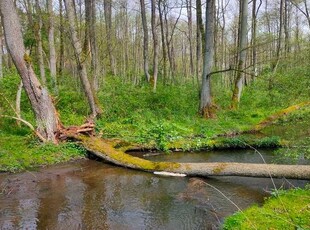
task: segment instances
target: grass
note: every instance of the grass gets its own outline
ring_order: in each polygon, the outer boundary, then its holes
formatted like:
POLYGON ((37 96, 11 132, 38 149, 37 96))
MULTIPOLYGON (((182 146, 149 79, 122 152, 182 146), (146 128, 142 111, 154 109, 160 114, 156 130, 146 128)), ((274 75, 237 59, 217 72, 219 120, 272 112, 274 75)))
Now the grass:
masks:
POLYGON ((231 230, 262 229, 288 229, 286 230, 293 229, 310 229, 310 192, 309 188, 304 190, 300 189, 294 189, 286 191, 281 191, 273 196, 267 199, 262 207, 258 207, 257 205, 251 207, 241 212, 238 212, 231 216, 226 219, 223 226, 223 230, 231 230))
MULTIPOLYGON (((276 74, 272 75, 267 71, 244 89, 238 111, 230 111, 231 88, 223 87, 223 78, 216 76, 212 79, 212 83, 214 95, 214 101, 218 107, 216 112, 217 118, 210 120, 203 120, 197 113, 199 102, 199 93, 196 86, 193 82, 180 79, 183 83, 165 85, 159 81, 157 92, 153 93, 150 87, 145 83, 133 84, 124 78, 106 77, 98 94, 104 113, 101 118, 96 121, 96 131, 106 138, 117 138, 166 151, 171 148, 181 148, 185 150, 204 148, 216 148, 225 147, 229 148, 246 147, 246 144, 252 144, 258 147, 276 147, 281 145, 279 137, 284 137, 282 127, 301 121, 309 122, 303 118, 308 116, 309 110, 301 110, 280 121, 279 126, 280 132, 266 131, 267 137, 260 139, 256 137, 239 137, 217 141, 213 139, 216 135, 226 133, 246 130, 273 113, 294 104, 310 99, 310 86, 309 67, 308 62, 295 64, 294 59, 280 65, 276 74)), ((18 127, 11 119, 0 119, 0 137, 1 145, 0 150, 1 170, 16 170, 52 162, 62 161, 61 151, 65 156, 68 147, 72 154, 79 156, 79 151, 74 153, 75 149, 70 148, 64 144, 57 147, 44 149, 41 145, 29 145, 27 136, 29 132, 27 127, 18 127), (42 160, 33 153, 41 150, 51 153, 55 151, 55 155, 45 156, 46 160, 42 160), (18 146, 10 146, 10 142, 14 143, 18 146), (11 162, 10 166, 2 161, 11 162), (24 151, 24 155, 18 155, 24 151)), ((82 124, 90 113, 85 97, 80 88, 80 83, 70 76, 63 76, 59 81, 59 95, 54 95, 54 101, 65 126, 82 124)), ((13 116, 14 112, 10 105, 14 105, 16 91, 21 80, 16 72, 12 71, 6 73, 0 84, 1 97, 0 102, 0 114, 13 116)), ((21 105, 22 117, 33 124, 36 124, 26 94, 23 92, 21 105)), ((300 145, 307 146, 308 140, 303 141, 300 145)), ((290 140, 295 141, 301 139, 295 136, 290 140)), ((305 130, 306 124, 302 124, 300 129, 305 130)), ((306 131, 300 136, 309 136, 306 131)), ((285 137, 290 136, 289 132, 285 137)))
POLYGON ((84 157, 86 151, 75 143, 69 142, 58 145, 48 144, 43 144, 37 141, 34 137, 30 136, 27 137, 15 135, 4 135, 0 134, 0 171, 7 172, 15 172, 22 171, 35 168, 40 166, 44 166, 67 161, 84 157))

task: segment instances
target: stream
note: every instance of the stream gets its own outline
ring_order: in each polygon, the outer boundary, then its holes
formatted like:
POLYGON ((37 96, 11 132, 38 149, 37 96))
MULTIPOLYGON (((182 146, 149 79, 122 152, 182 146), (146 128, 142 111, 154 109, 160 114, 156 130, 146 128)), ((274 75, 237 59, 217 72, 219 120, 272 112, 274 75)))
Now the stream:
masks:
MULTIPOLYGON (((43 168, 35 172, 31 171, 17 174, 0 174, 0 229, 114 229, 118 230, 159 229, 219 229, 225 217, 237 211, 237 207, 243 209, 255 203, 262 204, 264 197, 269 196, 274 187, 272 180, 267 178, 223 177, 201 178, 175 177, 167 177, 159 176, 149 173, 131 170, 92 160, 85 159, 43 168), (226 199, 216 188, 226 195, 226 199)), ((231 150, 229 151, 215 151, 196 153, 175 153, 156 156, 149 154, 144 158, 156 161, 200 162, 212 162, 217 161, 263 163, 260 155, 251 150, 231 150)), ((277 188, 304 187, 308 181, 296 180, 274 179, 274 183, 277 188)), ((291 163, 288 159, 276 157, 273 151, 262 150, 262 154, 266 162, 291 163)), ((144 153, 131 153, 142 158, 144 153)), ((308 164, 309 162, 302 161, 298 163, 308 164)))

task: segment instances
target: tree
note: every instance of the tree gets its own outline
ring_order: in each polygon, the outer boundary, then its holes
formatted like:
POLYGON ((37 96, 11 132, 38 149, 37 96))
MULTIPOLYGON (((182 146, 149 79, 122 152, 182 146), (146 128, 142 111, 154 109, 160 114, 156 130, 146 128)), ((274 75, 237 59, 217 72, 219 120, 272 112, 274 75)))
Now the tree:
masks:
POLYGON ((57 72, 56 67, 56 55, 54 37, 54 29, 53 2, 52 0, 47 0, 47 6, 49 17, 48 39, 49 45, 49 58, 50 72, 53 84, 53 87, 56 94, 58 93, 57 84, 57 80, 56 76, 57 72))
MULTIPOLYGON (((96 35, 96 30, 95 26, 96 22, 96 10, 95 6, 96 4, 95 0, 85 0, 85 5, 86 29, 85 34, 88 39, 85 39, 85 43, 89 43, 90 45, 91 61, 91 73, 92 77, 93 87, 95 90, 98 89, 98 78, 99 73, 98 56, 97 46, 96 35)), ((87 54, 84 55, 87 56, 87 54)))
POLYGON ((215 0, 207 0, 206 12, 205 35, 205 49, 203 65, 202 84, 200 99, 200 114, 205 118, 210 118, 214 117, 214 105, 212 104, 211 83, 211 74, 213 66, 214 60, 214 28, 215 6, 215 0))
POLYGON ((67 17, 68 19, 72 45, 74 49, 74 53, 79 72, 79 76, 83 87, 84 92, 86 96, 91 110, 92 116, 94 119, 102 113, 102 111, 98 103, 98 100, 95 95, 92 88, 88 78, 85 64, 85 60, 83 60, 83 54, 81 44, 78 38, 77 32, 75 27, 74 10, 73 4, 72 0, 65 0, 65 5, 67 13, 67 17))
POLYGON ((112 51, 113 51, 112 46, 112 0, 105 0, 103 1, 104 5, 104 14, 105 22, 107 37, 107 47, 110 65, 110 71, 112 75, 116 75, 116 69, 115 58, 112 51))
POLYGON ((59 30, 59 40, 60 45, 59 50, 59 66, 58 70, 59 76, 62 76, 64 68, 64 30, 63 13, 63 0, 59 0, 59 17, 60 21, 59 30))
POLYGON ((141 15, 143 31, 143 64, 145 77, 147 82, 151 81, 150 80, 149 68, 148 61, 148 32, 147 23, 145 6, 145 2, 144 0, 140 0, 141 15))
POLYGON ((239 34, 238 53, 239 51, 238 60, 238 64, 237 69, 232 98, 231 107, 233 110, 238 108, 242 91, 244 78, 243 70, 245 66, 246 58, 247 36, 247 31, 248 27, 247 23, 248 11, 248 0, 241 0, 240 3, 240 11, 239 34))
POLYGON ((36 118, 37 130, 38 134, 42 137, 43 140, 51 141, 55 143, 57 142, 56 133, 62 126, 60 122, 58 114, 52 100, 46 87, 40 83, 33 70, 31 60, 26 52, 23 41, 20 23, 14 4, 12 0, 0 0, 0 8, 5 37, 8 50, 20 75, 26 92, 29 99, 36 118))
POLYGON ((35 1, 35 5, 37 16, 37 21, 34 25, 36 37, 37 47, 37 53, 39 65, 40 72, 40 76, 42 81, 42 84, 45 85, 46 83, 46 79, 44 62, 43 53, 42 34, 41 32, 43 24, 42 19, 41 6, 40 8, 39 0, 37 0, 35 1))
POLYGON ((153 53, 154 51, 153 60, 153 75, 151 79, 151 81, 153 85, 153 90, 155 93, 157 86, 158 68, 158 40, 156 26, 156 6, 155 1, 157 0, 151 0, 151 23, 153 42, 153 53))
POLYGON ((3 42, 2 38, 3 36, 2 31, 1 20, 0 22, 0 79, 3 78, 3 42))

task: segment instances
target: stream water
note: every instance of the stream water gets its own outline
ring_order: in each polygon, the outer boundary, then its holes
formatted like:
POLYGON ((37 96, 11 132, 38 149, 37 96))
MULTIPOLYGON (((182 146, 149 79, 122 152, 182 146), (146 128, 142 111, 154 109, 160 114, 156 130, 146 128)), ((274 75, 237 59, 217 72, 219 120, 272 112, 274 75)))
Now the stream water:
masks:
MULTIPOLYGON (((35 172, 26 172, 18 174, 0 174, 0 229, 114 229, 118 230, 127 229, 137 230, 142 229, 218 229, 226 216, 236 211, 237 207, 243 209, 255 203, 260 204, 274 187, 271 179, 261 178, 228 177, 196 178, 163 177, 144 172, 130 170, 91 160, 82 160, 45 168, 35 172), (226 195, 234 204, 209 185, 214 186, 226 195)), ((151 156, 146 157, 151 160, 187 162, 224 161, 249 162, 262 162, 261 157, 253 151, 245 150, 240 151, 193 153, 175 153, 167 155, 151 156)), ((297 186, 303 187, 308 181, 274 179, 277 188, 297 186)), ((278 161, 271 151, 266 151, 262 154, 267 162, 278 161)), ((140 152, 135 155, 142 155, 140 152)))

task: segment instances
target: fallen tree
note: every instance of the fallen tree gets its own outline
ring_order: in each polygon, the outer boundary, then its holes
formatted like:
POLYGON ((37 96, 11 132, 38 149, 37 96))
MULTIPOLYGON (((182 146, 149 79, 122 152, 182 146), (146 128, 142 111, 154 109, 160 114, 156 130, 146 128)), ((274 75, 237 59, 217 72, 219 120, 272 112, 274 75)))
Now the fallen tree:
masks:
POLYGON ((125 153, 125 151, 114 148, 113 143, 109 142, 97 137, 90 137, 83 135, 73 137, 78 140, 79 140, 88 151, 99 158, 116 165, 128 168, 151 172, 167 172, 185 174, 188 176, 234 176, 257 177, 289 178, 294 179, 310 179, 310 166, 306 165, 285 165, 263 164, 220 162, 210 163, 188 163, 166 162, 155 162, 135 157, 125 153))

